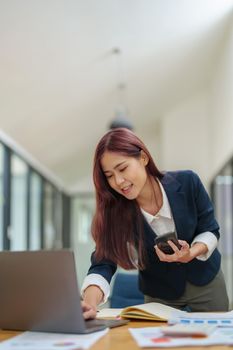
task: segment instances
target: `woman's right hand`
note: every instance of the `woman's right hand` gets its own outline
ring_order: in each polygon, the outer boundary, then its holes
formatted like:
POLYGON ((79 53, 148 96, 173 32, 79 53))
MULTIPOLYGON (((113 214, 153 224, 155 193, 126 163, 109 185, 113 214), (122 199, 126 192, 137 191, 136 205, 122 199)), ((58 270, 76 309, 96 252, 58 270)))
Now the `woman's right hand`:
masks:
POLYGON ((83 315, 85 319, 88 319, 95 318, 97 313, 97 305, 102 302, 103 298, 103 293, 101 289, 96 285, 89 285, 84 292, 83 298, 84 300, 82 303, 83 315))
POLYGON ((84 301, 81 301, 82 310, 84 319, 91 319, 95 318, 97 313, 97 309, 95 307, 90 305, 84 301))

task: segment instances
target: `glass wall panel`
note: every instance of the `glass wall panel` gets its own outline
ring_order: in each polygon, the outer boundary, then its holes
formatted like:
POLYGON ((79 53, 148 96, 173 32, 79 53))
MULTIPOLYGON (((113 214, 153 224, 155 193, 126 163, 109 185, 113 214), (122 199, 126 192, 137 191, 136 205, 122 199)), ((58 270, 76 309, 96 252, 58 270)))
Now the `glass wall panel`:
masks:
POLYGON ((55 237, 56 237, 55 231, 55 227, 53 219, 53 187, 47 182, 45 182, 44 185, 44 248, 46 249, 50 249, 54 248, 55 237))
POLYGON ((62 248, 62 227, 63 215, 62 210, 63 212, 62 203, 62 193, 55 189, 53 191, 53 220, 55 228, 55 232, 54 247, 55 248, 57 249, 62 248))
POLYGON ((10 242, 10 250, 27 250, 27 242, 26 219, 27 190, 26 186, 27 184, 27 172, 28 168, 25 162, 20 159, 20 158, 13 154, 11 160, 11 225, 9 234, 10 242))
POLYGON ((64 195, 67 202, 67 206, 64 205, 63 195, 59 187, 55 185, 46 178, 39 172, 29 163, 28 163, 16 153, 13 152, 10 147, 3 145, 0 141, 0 249, 23 250, 29 249, 31 250, 61 248, 63 247, 63 237, 66 244, 66 248, 70 246, 70 196, 64 195), (64 221, 66 211, 66 231, 64 234, 64 221))
POLYGON ((37 250, 41 248, 41 190, 42 184, 41 177, 37 174, 34 172, 31 173, 30 186, 30 218, 29 223, 30 221, 29 234, 29 249, 32 250, 37 250))
POLYGON ((4 249, 3 248, 3 207, 4 203, 3 190, 3 150, 3 146, 0 142, 0 250, 4 249))
POLYGON ((57 249, 62 247, 62 196, 60 192, 55 189, 52 185, 45 181, 44 188, 44 249, 57 249))
POLYGON ((216 217, 220 226, 220 232, 221 234, 219 242, 219 249, 222 255, 222 268, 225 276, 227 288, 231 305, 233 305, 233 264, 232 260, 233 250, 233 196, 233 179, 231 165, 229 164, 215 179, 213 184, 214 194, 214 201, 215 207, 216 217))
POLYGON ((81 285, 85 276, 90 265, 90 258, 91 254, 94 249, 94 243, 91 234, 91 224, 94 213, 95 205, 95 200, 94 195, 83 196, 81 195, 72 199, 71 211, 72 215, 71 230, 71 246, 75 253, 76 261, 76 265, 79 283, 81 287, 81 285))

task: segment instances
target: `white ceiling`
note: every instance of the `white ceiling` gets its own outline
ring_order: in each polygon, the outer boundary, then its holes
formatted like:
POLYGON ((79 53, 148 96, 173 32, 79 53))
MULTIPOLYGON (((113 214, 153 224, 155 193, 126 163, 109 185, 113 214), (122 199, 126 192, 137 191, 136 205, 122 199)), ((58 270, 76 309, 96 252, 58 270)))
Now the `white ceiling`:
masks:
POLYGON ((71 190, 91 172, 93 154, 96 143, 106 130, 120 102, 126 105, 129 111, 130 118, 140 135, 148 135, 156 129, 156 121, 177 103, 207 84, 211 78, 227 33, 233 1, 229 0, 20 0, 0 0, 0 128, 59 178, 71 190), (127 84, 124 93, 120 93, 117 87, 120 82, 127 84), (114 55, 112 50, 117 47, 121 49, 121 55, 114 55))

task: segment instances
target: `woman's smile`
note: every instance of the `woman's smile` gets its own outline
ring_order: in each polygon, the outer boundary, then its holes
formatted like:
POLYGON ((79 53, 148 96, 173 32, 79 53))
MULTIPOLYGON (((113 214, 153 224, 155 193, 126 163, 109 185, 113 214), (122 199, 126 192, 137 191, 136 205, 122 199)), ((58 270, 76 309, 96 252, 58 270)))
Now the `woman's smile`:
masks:
POLYGON ((132 184, 125 186, 121 188, 122 193, 126 196, 129 194, 130 194, 131 190, 132 190, 133 184, 132 184))

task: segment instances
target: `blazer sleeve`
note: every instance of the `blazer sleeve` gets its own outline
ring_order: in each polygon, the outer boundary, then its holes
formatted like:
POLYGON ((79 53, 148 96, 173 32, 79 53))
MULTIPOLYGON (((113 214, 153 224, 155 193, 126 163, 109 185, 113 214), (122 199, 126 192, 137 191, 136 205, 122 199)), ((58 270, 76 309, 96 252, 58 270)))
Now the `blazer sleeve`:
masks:
POLYGON ((193 178, 195 194, 194 195, 196 204, 197 216, 197 232, 201 233, 204 232, 210 231, 211 232, 215 235, 218 240, 220 235, 219 232, 219 226, 215 218, 213 205, 206 190, 205 189, 198 175, 194 173, 191 174, 193 174, 193 178))
POLYGON ((91 265, 88 271, 88 275, 93 273, 98 274, 99 274, 105 278, 108 282, 110 284, 112 277, 116 271, 117 267, 117 265, 111 261, 106 259, 102 259, 102 260, 97 262, 95 258, 95 252, 93 252, 91 256, 91 265))

